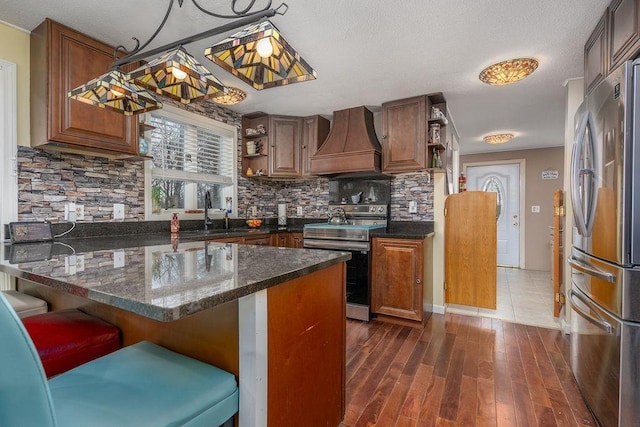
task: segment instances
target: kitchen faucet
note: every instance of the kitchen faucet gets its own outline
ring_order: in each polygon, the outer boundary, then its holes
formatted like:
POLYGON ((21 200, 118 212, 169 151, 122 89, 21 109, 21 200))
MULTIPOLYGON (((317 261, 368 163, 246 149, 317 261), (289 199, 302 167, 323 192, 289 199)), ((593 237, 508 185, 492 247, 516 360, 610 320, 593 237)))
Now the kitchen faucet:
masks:
POLYGON ((204 229, 207 230, 209 225, 210 225, 214 222, 208 217, 208 209, 213 207, 212 206, 212 202, 211 195, 209 191, 205 191, 204 206, 204 229))

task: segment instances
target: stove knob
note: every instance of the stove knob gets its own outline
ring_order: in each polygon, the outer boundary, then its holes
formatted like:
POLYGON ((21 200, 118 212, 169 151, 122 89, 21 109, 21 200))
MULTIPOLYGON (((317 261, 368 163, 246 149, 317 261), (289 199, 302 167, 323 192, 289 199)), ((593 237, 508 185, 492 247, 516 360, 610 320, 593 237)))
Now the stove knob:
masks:
POLYGON ((384 207, 380 206, 378 209, 378 211, 382 213, 383 211, 384 213, 384 207))
POLYGON ((369 210, 371 211, 369 212, 375 212, 376 210, 375 206, 371 206, 369 210))

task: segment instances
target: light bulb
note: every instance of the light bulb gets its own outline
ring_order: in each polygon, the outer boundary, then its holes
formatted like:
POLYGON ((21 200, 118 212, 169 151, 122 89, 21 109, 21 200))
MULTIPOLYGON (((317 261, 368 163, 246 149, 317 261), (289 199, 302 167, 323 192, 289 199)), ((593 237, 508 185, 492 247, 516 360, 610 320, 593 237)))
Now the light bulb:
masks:
POLYGON ((110 89, 110 91, 114 98, 119 98, 124 96, 125 95, 121 92, 114 89, 110 89))
POLYGON ((178 80, 183 80, 187 77, 187 73, 180 69, 176 67, 171 67, 170 70, 171 74, 173 74, 174 78, 178 80))
POLYGON ((271 56, 273 52, 273 48, 271 44, 270 39, 269 37, 266 37, 259 40, 256 47, 257 52, 261 57, 265 58, 271 56))

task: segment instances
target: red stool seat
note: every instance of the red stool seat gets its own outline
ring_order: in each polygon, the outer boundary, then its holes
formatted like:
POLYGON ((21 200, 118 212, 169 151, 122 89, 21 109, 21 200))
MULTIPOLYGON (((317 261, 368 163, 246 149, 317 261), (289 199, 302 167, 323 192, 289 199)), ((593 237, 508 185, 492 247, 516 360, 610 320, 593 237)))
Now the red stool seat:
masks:
POLYGON ((67 371, 80 365, 115 351, 121 347, 120 340, 120 332, 118 328, 106 322, 74 309, 44 313, 22 319, 24 325, 32 339, 41 359, 47 377, 51 377, 67 371))

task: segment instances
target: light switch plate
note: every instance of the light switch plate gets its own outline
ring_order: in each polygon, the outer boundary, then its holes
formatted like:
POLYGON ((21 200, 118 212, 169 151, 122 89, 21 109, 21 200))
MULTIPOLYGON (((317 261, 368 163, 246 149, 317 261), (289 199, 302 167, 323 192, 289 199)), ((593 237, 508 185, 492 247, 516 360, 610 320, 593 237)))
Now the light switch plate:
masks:
POLYGON ((113 212, 114 220, 123 219, 124 219, 125 214, 124 213, 124 204, 114 204, 113 207, 113 212))
POLYGON ((124 250, 113 251, 113 260, 114 268, 119 268, 124 267, 125 263, 125 257, 124 250))
POLYGON ((540 213, 540 206, 538 205, 534 205, 532 206, 531 207, 531 212, 534 213, 540 213))
POLYGON ((300 206, 299 205, 296 209, 296 212, 297 216, 302 216, 303 214, 303 208, 300 206))
POLYGON ((409 213, 417 213, 417 205, 416 201, 413 201, 413 200, 409 202, 409 213))

